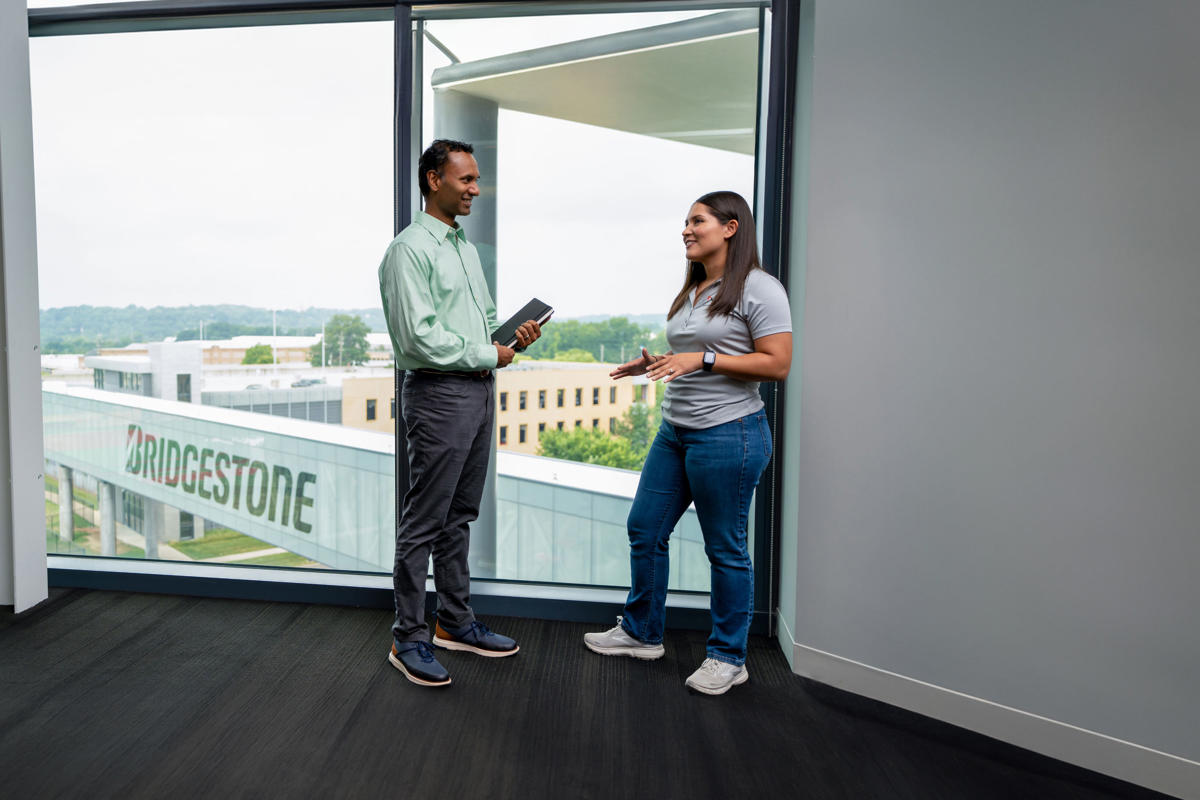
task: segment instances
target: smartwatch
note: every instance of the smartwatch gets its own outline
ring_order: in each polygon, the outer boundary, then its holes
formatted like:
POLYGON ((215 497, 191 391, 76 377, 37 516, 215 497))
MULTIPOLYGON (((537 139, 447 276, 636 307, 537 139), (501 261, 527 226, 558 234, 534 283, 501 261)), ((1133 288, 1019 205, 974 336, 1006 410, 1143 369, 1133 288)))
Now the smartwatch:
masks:
POLYGON ((716 353, 710 350, 704 352, 702 360, 702 367, 704 371, 711 372, 715 363, 716 353))

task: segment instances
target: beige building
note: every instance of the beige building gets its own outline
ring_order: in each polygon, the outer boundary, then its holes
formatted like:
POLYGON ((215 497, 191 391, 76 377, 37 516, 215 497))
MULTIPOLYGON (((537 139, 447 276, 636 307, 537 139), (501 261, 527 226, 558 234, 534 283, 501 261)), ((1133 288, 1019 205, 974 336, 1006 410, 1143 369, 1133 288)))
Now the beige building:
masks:
MULTIPOLYGON (((522 361, 497 372, 497 406, 495 434, 498 448, 510 451, 536 455, 540 433, 548 429, 566 430, 588 428, 612 432, 624 413, 636 402, 643 402, 654 396, 645 377, 614 381, 609 376, 614 364, 554 362, 550 361, 522 361)), ((342 425, 391 433, 394 429, 395 409, 392 378, 348 378, 342 382, 342 425)))
MULTIPOLYGON (((202 357, 204 366, 233 365, 241 364, 248 349, 255 345, 261 344, 273 346, 278 363, 310 363, 310 351, 312 346, 320 341, 320 336, 266 336, 244 335, 225 340, 211 340, 197 343, 202 345, 202 357)), ((134 356, 148 356, 148 344, 138 343, 121 348, 101 348, 98 355, 123 357, 134 356)))

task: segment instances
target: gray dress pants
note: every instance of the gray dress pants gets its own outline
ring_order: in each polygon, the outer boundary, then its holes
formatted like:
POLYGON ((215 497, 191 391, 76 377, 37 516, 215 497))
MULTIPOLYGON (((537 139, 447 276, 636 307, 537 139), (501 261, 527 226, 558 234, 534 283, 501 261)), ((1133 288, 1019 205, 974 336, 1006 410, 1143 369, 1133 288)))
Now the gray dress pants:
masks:
POLYGON ((409 484, 397 529, 394 572, 395 620, 392 633, 397 642, 430 641, 430 634, 425 619, 425 589, 429 557, 432 552, 434 581, 438 599, 437 616, 444 626, 458 628, 475 621, 470 604, 468 556, 470 523, 478 517, 491 449, 494 418, 494 376, 472 377, 454 373, 436 374, 408 371, 401 391, 403 419, 406 425, 409 484))

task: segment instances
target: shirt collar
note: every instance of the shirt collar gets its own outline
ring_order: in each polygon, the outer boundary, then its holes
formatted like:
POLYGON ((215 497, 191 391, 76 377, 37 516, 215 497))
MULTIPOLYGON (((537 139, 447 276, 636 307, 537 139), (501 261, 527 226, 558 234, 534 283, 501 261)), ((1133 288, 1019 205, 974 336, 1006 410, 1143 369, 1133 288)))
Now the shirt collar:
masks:
POLYGON ((422 210, 416 214, 414 221, 433 235, 436 240, 440 242, 445 239, 456 237, 462 241, 466 241, 465 234, 461 225, 452 227, 422 210))

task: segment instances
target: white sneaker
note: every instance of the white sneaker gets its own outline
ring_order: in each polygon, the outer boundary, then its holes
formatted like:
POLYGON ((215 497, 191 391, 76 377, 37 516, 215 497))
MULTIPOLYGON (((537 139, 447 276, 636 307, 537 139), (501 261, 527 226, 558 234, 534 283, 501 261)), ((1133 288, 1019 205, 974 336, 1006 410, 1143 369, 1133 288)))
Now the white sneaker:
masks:
POLYGON ((622 655, 644 660, 652 660, 660 658, 666 653, 663 644, 648 644, 635 639, 626 632, 621 625, 622 618, 618 617, 618 625, 611 629, 602 633, 587 633, 584 637, 585 646, 591 651, 604 655, 622 655))
POLYGON ((749 677, 747 668, 743 665, 739 666, 707 657, 700 667, 686 679, 685 685, 689 688, 699 692, 711 695, 719 695, 725 693, 733 686, 745 683, 749 677))

